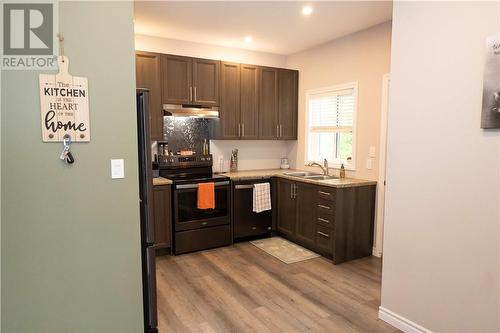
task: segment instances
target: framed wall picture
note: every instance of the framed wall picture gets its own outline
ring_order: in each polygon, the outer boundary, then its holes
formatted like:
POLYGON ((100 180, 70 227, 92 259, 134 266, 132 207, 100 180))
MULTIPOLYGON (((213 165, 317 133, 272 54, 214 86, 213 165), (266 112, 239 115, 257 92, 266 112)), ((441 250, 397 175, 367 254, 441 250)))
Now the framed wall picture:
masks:
POLYGON ((481 118, 481 128, 485 129, 500 128, 500 35, 488 37, 486 41, 486 52, 484 73, 483 86, 482 113, 481 118))

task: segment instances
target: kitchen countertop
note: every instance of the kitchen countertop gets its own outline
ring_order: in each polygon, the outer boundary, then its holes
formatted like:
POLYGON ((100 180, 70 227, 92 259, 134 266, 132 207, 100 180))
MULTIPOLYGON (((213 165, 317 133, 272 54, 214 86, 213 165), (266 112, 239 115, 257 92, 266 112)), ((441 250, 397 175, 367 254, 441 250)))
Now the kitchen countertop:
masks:
POLYGON ((268 170, 249 170, 225 173, 223 174, 231 178, 231 180, 243 180, 264 179, 272 177, 277 177, 318 185, 339 188, 362 186, 371 185, 377 185, 376 181, 348 178, 340 179, 318 180, 313 180, 290 176, 285 175, 285 173, 296 172, 301 172, 304 170, 288 169, 270 169, 268 170))
POLYGON ((172 184, 173 182, 169 179, 161 177, 154 177, 153 180, 153 186, 168 185, 172 184))

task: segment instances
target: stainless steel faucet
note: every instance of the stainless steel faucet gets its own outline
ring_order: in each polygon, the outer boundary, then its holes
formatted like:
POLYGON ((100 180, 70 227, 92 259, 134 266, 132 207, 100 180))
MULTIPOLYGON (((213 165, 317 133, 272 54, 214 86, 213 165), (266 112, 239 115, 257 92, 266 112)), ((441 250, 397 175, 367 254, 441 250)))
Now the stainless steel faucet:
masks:
POLYGON ((312 162, 307 165, 310 166, 318 166, 322 169, 323 173, 325 176, 329 176, 329 170, 328 163, 327 159, 324 159, 324 164, 323 166, 320 164, 316 162, 312 162))

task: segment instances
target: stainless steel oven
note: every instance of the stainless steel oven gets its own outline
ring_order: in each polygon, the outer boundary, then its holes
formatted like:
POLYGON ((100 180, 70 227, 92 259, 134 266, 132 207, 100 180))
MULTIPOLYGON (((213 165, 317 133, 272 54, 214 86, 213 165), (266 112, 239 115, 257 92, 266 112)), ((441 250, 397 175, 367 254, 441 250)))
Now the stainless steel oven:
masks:
POLYGON ((212 155, 177 156, 173 155, 160 159, 159 170, 160 176, 173 180, 173 245, 174 253, 179 254, 228 245, 232 244, 231 209, 231 189, 229 177, 212 173, 212 155), (215 209, 197 209, 198 195, 198 183, 214 182, 215 209))
POLYGON ((197 209, 197 195, 198 183, 178 184, 174 186, 174 208, 175 230, 182 231, 221 225, 230 223, 230 180, 214 181, 215 201, 215 209, 197 209))

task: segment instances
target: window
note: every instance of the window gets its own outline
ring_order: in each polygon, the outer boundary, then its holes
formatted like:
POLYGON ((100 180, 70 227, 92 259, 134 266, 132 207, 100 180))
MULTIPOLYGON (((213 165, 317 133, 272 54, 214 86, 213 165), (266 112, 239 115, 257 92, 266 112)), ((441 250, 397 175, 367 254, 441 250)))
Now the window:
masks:
POLYGON ((309 91, 306 94, 307 113, 308 114, 306 163, 313 162, 322 163, 325 158, 337 168, 343 163, 347 169, 354 170, 355 166, 354 152, 355 146, 355 126, 357 94, 357 83, 309 91))

